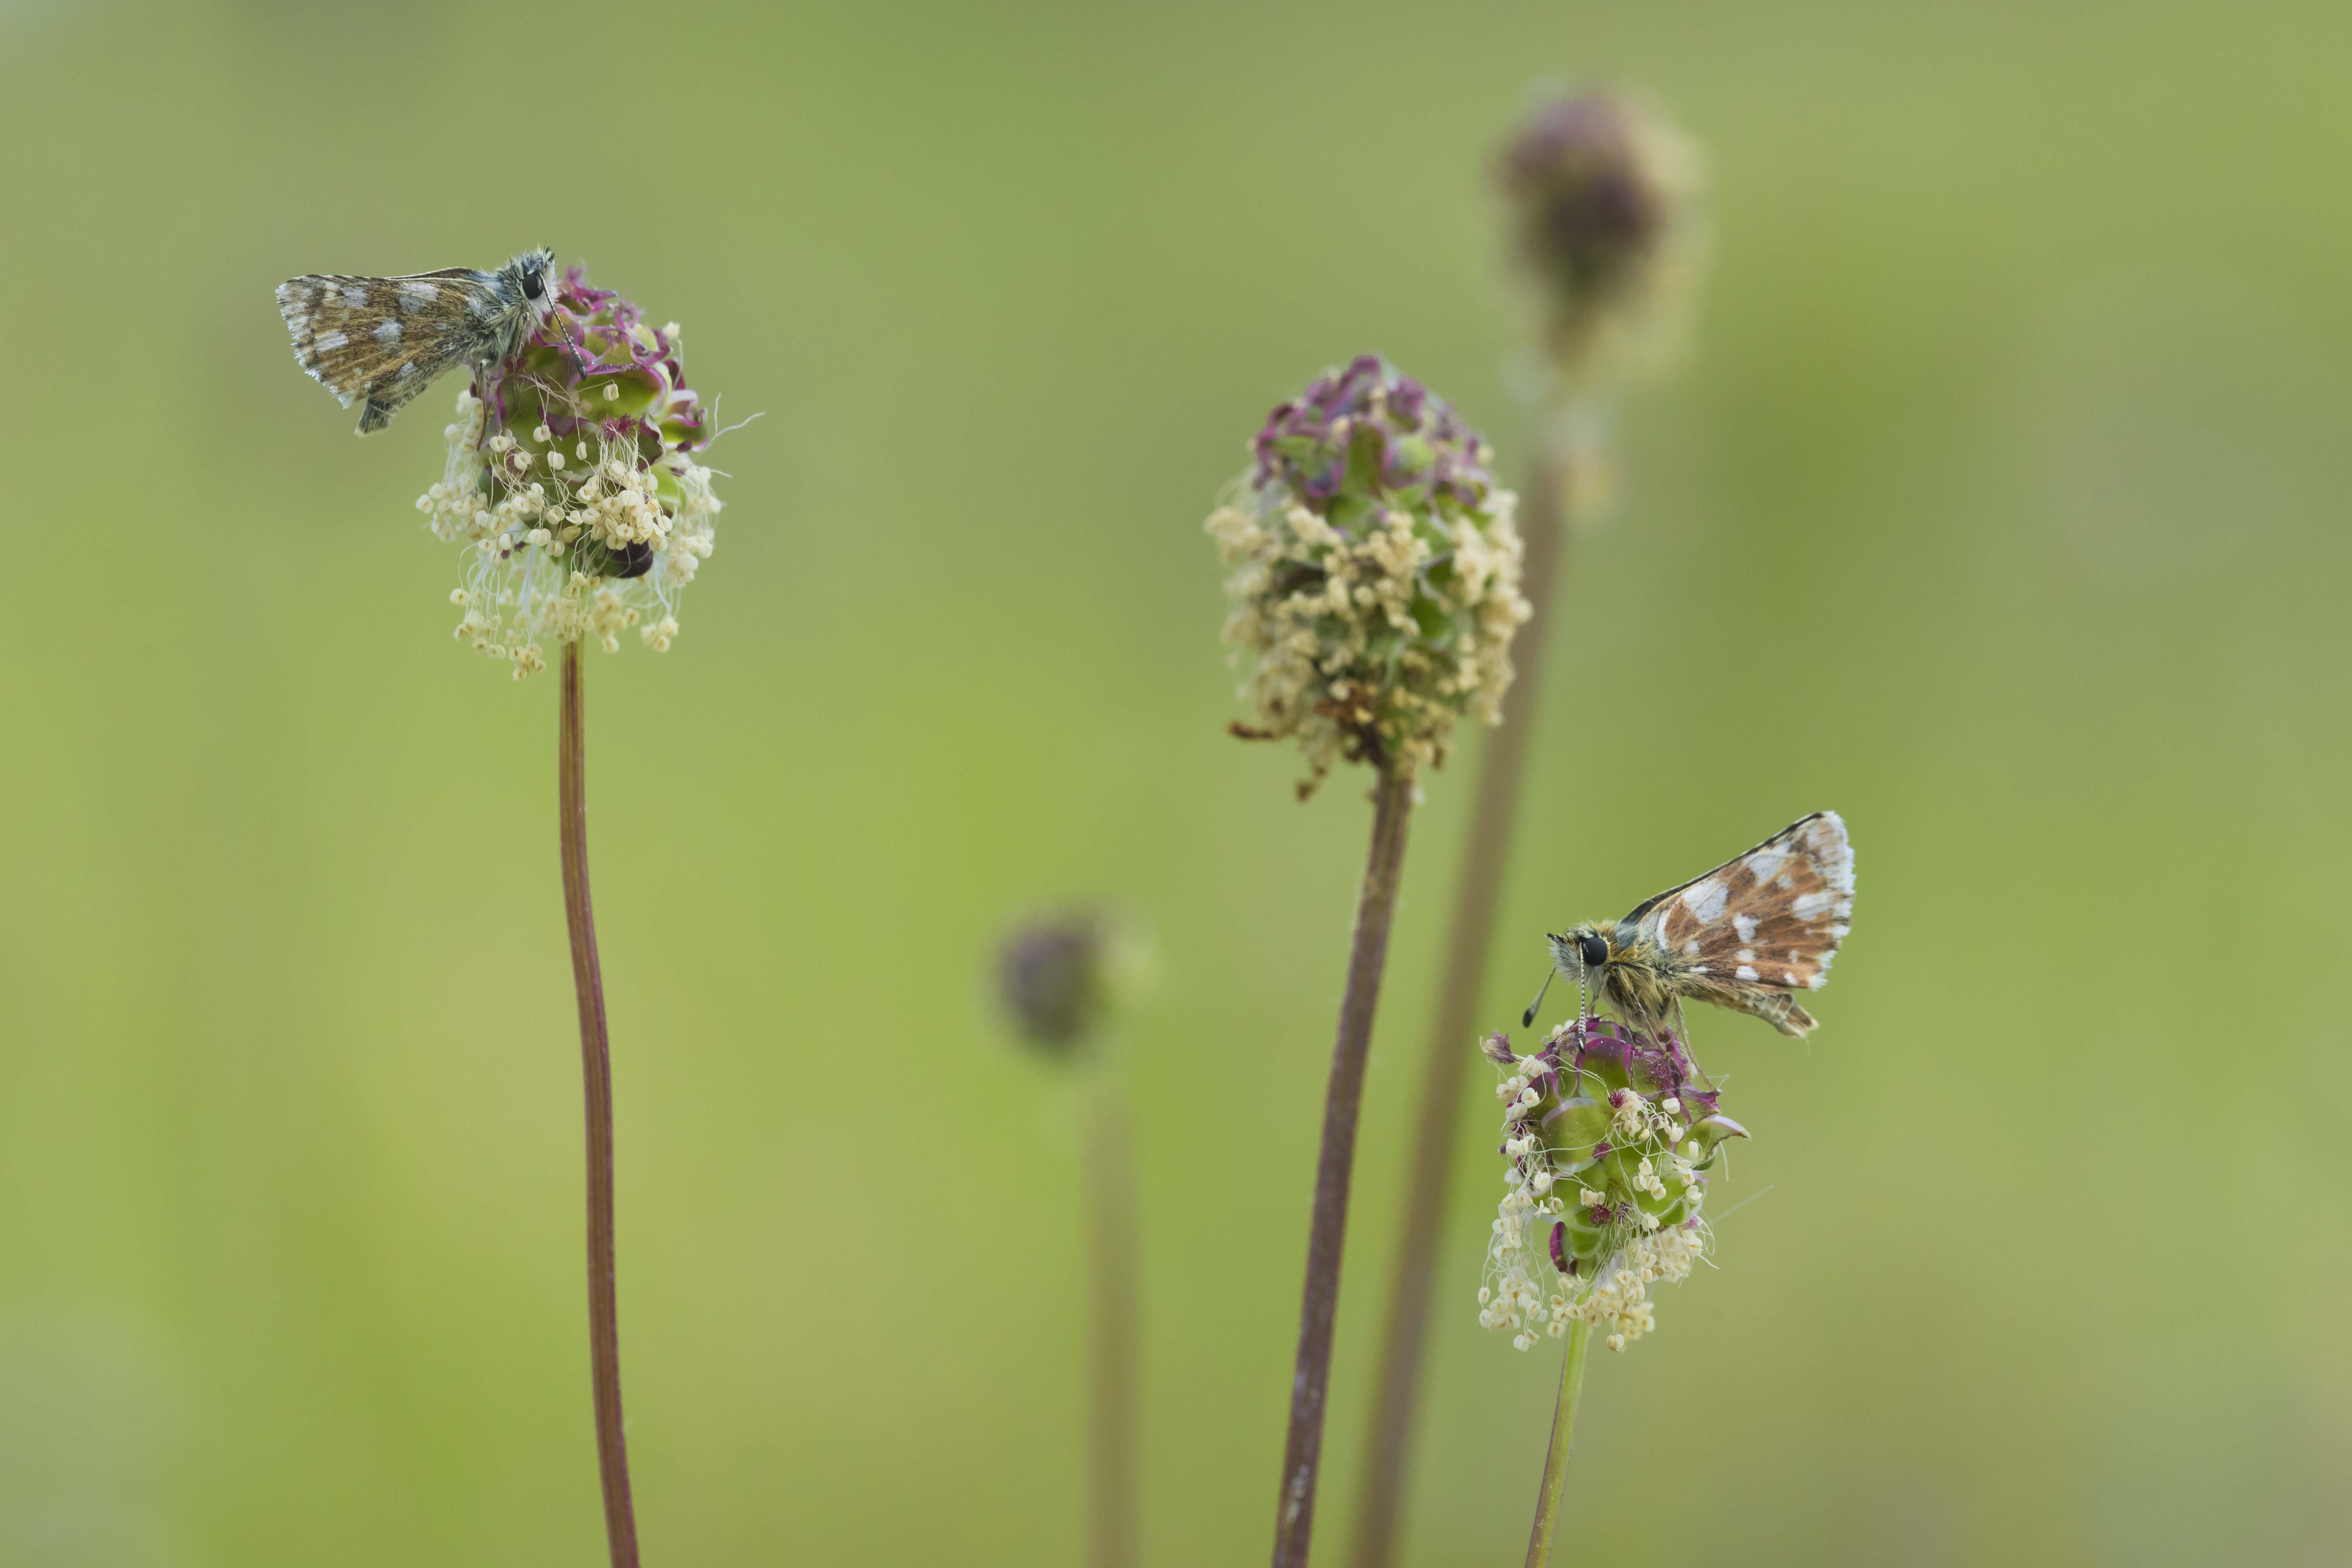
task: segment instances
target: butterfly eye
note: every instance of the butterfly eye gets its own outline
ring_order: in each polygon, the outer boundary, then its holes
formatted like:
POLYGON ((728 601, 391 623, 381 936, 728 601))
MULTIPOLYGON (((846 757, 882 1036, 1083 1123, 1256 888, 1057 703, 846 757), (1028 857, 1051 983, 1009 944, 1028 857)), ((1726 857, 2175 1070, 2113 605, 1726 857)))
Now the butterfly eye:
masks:
POLYGON ((523 282, 523 291, 528 299, 537 300, 545 293, 545 281, 542 274, 537 271, 527 273, 523 282))
POLYGON ((1587 967, 1599 967, 1606 962, 1608 955, 1606 944, 1599 935, 1594 933, 1583 933, 1578 937, 1580 957, 1587 967))

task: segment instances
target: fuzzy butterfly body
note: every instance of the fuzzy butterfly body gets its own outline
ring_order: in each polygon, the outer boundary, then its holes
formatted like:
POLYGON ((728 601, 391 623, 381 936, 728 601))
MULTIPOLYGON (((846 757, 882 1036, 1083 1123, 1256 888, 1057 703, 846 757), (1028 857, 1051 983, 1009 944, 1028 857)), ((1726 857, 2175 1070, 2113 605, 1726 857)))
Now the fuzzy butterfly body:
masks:
POLYGON ((1852 852, 1841 817, 1824 811, 1801 819, 1755 847, 1698 878, 1647 899, 1613 925, 1587 924, 1549 937, 1557 974, 1592 985, 1634 1028, 1654 1034, 1675 1023, 1685 999, 1702 1001, 1762 1018, 1785 1034, 1804 1037, 1817 1022, 1794 998, 1797 992, 1819 990, 1850 926, 1854 886, 1852 852))
POLYGON ((292 279, 278 287, 276 299, 291 334, 297 363, 348 407, 360 404, 359 435, 380 429, 434 380, 455 366, 495 364, 511 356, 545 319, 552 304, 553 254, 544 248, 524 253, 496 271, 459 268, 391 278, 314 275, 292 279))

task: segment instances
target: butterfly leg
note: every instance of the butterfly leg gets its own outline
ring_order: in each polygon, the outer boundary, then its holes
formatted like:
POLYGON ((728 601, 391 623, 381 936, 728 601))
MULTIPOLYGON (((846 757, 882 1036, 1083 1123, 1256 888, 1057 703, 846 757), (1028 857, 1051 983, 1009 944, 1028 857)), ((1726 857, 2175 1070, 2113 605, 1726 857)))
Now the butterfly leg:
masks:
POLYGON ((1693 1049, 1682 997, 1674 998, 1674 1031, 1681 1045, 1681 1054, 1688 1065, 1693 1079, 1706 1090, 1714 1091, 1718 1086, 1697 1062, 1693 1049))

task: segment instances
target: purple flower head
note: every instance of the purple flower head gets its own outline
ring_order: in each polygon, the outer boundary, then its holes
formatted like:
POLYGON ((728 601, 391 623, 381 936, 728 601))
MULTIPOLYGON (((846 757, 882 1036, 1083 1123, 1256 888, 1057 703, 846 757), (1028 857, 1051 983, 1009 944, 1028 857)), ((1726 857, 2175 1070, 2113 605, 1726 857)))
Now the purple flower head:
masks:
POLYGON ((1700 1080, 1681 1040, 1669 1031, 1653 1037, 1617 1021, 1579 1019, 1556 1030, 1546 1043, 1557 1070, 1530 1073, 1528 1058, 1512 1058, 1496 1092, 1505 1104, 1505 1157, 1511 1164, 1488 1251, 1488 1287, 1481 1298, 1481 1322, 1491 1331, 1512 1330, 1515 1348, 1528 1350, 1541 1333, 1557 1336, 1574 1320, 1603 1327, 1610 1348, 1622 1349, 1654 1326, 1647 1288, 1685 1279, 1710 1244, 1702 1212, 1711 1179, 1721 1174, 1720 1144, 1748 1133, 1718 1110, 1719 1093, 1700 1080))
POLYGON ((1488 467, 1492 449, 1444 401, 1376 356, 1366 354, 1318 378, 1298 399, 1277 405, 1252 445, 1257 460, 1253 479, 1260 489, 1284 489, 1318 514, 1328 513, 1343 493, 1368 498, 1381 493, 1403 501, 1442 497, 1461 510, 1484 509, 1496 488, 1488 467))
POLYGON ((1481 1052, 1491 1061, 1499 1066, 1507 1068, 1513 1066, 1517 1058, 1511 1047, 1507 1032, 1496 1030, 1481 1040, 1481 1052))

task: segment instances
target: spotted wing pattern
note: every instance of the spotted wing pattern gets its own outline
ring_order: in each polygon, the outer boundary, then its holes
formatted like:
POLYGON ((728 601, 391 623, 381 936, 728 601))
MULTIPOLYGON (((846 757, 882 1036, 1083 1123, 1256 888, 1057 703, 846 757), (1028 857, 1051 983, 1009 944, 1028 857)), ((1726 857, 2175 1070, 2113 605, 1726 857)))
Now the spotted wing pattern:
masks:
POLYGON ((360 434, 382 428, 398 410, 450 367, 478 356, 495 336, 490 325, 501 310, 496 275, 466 268, 392 279, 314 274, 290 279, 277 289, 278 306, 291 333, 297 363, 347 406, 361 404, 360 434))
POLYGON ((1820 989, 1850 925, 1854 885, 1852 851, 1842 818, 1832 811, 1805 816, 1743 855, 1700 877, 1648 900, 1626 918, 1688 973, 1693 995, 1767 1018, 1786 1033, 1803 1035, 1814 1026, 1811 1017, 1794 1003, 1792 993, 1820 989))

